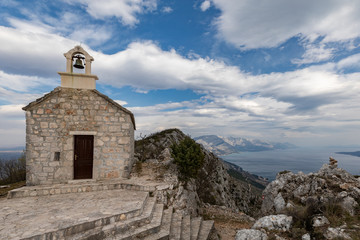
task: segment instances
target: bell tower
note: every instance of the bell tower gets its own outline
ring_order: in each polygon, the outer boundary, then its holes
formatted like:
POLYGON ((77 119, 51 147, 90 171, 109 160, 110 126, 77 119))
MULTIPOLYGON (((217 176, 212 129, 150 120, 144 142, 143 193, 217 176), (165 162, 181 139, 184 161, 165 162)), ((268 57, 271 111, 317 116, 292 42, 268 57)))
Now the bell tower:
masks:
POLYGON ((66 60, 66 72, 57 72, 61 77, 61 87, 67 88, 88 89, 96 89, 96 81, 99 78, 95 75, 91 74, 91 64, 94 58, 87 53, 81 46, 76 46, 70 50, 66 53, 64 53, 66 60), (73 67, 81 69, 85 69, 85 73, 73 73, 73 67), (84 68, 83 63, 85 66, 84 68))

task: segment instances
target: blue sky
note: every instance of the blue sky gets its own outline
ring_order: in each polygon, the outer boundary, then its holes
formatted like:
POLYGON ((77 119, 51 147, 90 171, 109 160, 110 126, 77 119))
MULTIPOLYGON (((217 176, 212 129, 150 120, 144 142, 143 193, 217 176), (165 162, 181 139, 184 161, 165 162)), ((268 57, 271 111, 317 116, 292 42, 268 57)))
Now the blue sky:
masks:
POLYGON ((65 70, 65 59, 63 53, 79 44, 95 58, 92 67, 92 73, 98 75, 97 89, 123 105, 134 113, 137 125, 136 136, 175 127, 193 136, 212 134, 227 136, 256 138, 272 141, 287 141, 297 145, 351 145, 359 143, 360 122, 360 2, 347 0, 301 0, 296 1, 280 0, 185 0, 109 0, 105 1, 89 0, 1 0, 0 5, 0 147, 22 146, 25 141, 25 118, 21 107, 60 85, 60 78, 57 72, 65 70))

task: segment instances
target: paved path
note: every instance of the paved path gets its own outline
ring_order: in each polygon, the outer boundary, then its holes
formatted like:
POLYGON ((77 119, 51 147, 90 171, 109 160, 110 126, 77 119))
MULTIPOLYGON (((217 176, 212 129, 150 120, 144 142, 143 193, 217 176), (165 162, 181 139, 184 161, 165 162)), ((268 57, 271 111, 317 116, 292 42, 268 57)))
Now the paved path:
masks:
POLYGON ((36 197, 32 197, 9 199, 0 199, 0 239, 17 239, 24 238, 38 234, 66 228, 73 225, 80 224, 94 220, 117 214, 128 213, 132 211, 139 211, 142 207, 144 202, 148 196, 147 192, 123 190, 110 190, 106 191, 102 191, 53 195, 36 197))

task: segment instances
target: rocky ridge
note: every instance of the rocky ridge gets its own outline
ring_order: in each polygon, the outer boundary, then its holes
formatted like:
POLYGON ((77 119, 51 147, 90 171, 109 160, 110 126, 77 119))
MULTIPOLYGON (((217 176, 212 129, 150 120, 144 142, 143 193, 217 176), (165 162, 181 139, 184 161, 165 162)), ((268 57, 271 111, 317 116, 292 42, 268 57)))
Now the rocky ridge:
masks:
POLYGON ((179 143, 187 136, 178 129, 169 129, 142 139, 136 142, 135 147, 135 156, 138 160, 133 169, 133 175, 146 175, 151 178, 163 181, 167 183, 169 187, 162 190, 158 194, 165 205, 174 207, 174 209, 193 215, 201 213, 204 207, 212 205, 217 205, 226 207, 235 211, 240 211, 250 214, 259 211, 261 189, 256 187, 249 181, 236 179, 228 174, 229 166, 216 156, 202 147, 201 150, 205 156, 203 165, 199 171, 196 178, 191 179, 185 184, 178 179, 179 173, 176 166, 173 162, 171 155, 171 145, 179 143))

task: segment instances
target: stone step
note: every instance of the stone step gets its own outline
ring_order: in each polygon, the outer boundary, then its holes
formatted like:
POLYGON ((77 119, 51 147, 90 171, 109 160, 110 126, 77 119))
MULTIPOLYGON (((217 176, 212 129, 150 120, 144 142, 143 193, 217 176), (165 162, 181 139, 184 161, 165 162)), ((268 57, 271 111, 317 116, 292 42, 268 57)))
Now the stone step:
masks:
POLYGON ((173 208, 171 207, 168 209, 164 210, 164 214, 160 229, 160 231, 156 233, 150 235, 144 238, 144 240, 168 240, 170 236, 170 232, 171 222, 173 214, 173 208))
POLYGON ((173 214, 173 217, 171 222, 170 239, 171 240, 180 240, 181 238, 182 223, 182 219, 183 217, 181 213, 177 212, 173 214))
POLYGON ((207 240, 209 237, 210 233, 212 230, 214 226, 214 221, 212 220, 208 220, 206 221, 202 221, 198 237, 198 240, 207 240))
POLYGON ((125 216, 118 221, 114 221, 104 225, 98 226, 87 231, 78 233, 74 235, 66 237, 68 238, 66 239, 77 240, 104 239, 109 236, 128 231, 132 228, 139 227, 149 223, 153 217, 156 205, 156 198, 152 197, 147 200, 144 206, 141 214, 137 216, 127 218, 125 216))
POLYGON ((198 238, 200 227, 202 222, 202 218, 201 217, 198 217, 191 219, 191 227, 190 225, 191 231, 191 240, 197 240, 198 238))
POLYGON ((191 219, 190 215, 187 215, 183 217, 182 227, 181 240, 191 240, 191 219))
POLYGON ((160 185, 140 185, 128 180, 108 181, 96 181, 94 180, 90 181, 74 180, 69 184, 40 185, 36 186, 27 186, 10 191, 7 196, 8 199, 14 198, 29 197, 33 197, 64 194, 88 192, 109 190, 120 189, 154 192, 158 187, 165 187, 160 185))
POLYGON ((164 212, 163 209, 163 204, 156 204, 151 222, 142 226, 138 227, 133 227, 128 230, 124 232, 115 232, 115 234, 106 238, 106 240, 125 240, 138 239, 142 239, 149 235, 156 233, 160 231, 161 224, 164 212))

